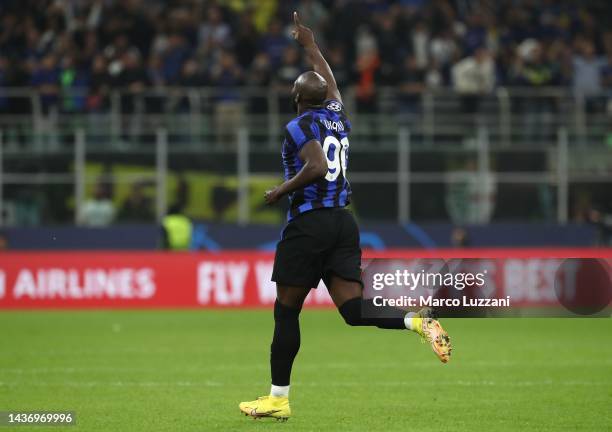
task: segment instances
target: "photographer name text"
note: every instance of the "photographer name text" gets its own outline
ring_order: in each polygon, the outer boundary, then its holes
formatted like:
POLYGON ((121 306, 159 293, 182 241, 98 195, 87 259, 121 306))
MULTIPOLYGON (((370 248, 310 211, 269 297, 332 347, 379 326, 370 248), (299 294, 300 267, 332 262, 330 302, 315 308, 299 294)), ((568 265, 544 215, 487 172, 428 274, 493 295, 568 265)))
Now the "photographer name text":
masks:
POLYGON ((381 307, 470 307, 510 307, 510 295, 503 298, 472 298, 465 296, 457 298, 437 298, 430 295, 428 296, 420 296, 416 297, 402 296, 391 298, 386 298, 382 296, 374 296, 372 299, 374 306, 381 307))

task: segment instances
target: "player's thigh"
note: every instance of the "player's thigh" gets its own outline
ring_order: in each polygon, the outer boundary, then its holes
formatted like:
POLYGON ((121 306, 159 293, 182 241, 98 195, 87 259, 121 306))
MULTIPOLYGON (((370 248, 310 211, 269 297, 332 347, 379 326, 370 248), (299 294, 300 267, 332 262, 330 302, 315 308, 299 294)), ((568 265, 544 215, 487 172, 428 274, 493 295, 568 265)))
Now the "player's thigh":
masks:
POLYGON ((344 279, 334 274, 332 274, 329 281, 328 290, 331 297, 336 307, 340 307, 347 301, 354 298, 362 296, 362 284, 356 281, 344 279))
POLYGON ((277 244, 272 279, 278 285, 295 287, 312 288, 317 286, 323 274, 322 250, 324 246, 323 236, 318 228, 312 215, 304 215, 289 223, 284 230, 281 241, 277 244))
POLYGON ((326 256, 323 266, 324 274, 324 281, 329 288, 331 284, 331 278, 333 274, 345 280, 355 282, 361 287, 361 254, 359 232, 357 225, 351 212, 345 210, 337 212, 339 230, 339 234, 335 243, 326 256))
POLYGON ((282 304, 288 307, 295 308, 301 308, 311 288, 306 288, 302 287, 277 284, 277 300, 282 304))

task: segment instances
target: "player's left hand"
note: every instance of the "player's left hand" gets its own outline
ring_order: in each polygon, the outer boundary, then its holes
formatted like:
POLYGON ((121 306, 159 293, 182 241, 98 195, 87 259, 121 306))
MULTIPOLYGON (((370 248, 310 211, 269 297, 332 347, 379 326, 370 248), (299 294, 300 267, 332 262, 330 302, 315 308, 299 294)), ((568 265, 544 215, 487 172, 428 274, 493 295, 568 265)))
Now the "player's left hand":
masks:
POLYGON ((264 195, 264 198, 266 202, 266 204, 270 205, 275 203, 278 202, 281 197, 282 196, 280 192, 279 187, 275 187, 275 188, 266 191, 264 195))
POLYGON ((294 28, 291 33, 293 38, 301 45, 304 47, 308 47, 314 45, 315 43, 314 35, 311 29, 303 25, 300 20, 297 12, 293 12, 294 24, 294 28))

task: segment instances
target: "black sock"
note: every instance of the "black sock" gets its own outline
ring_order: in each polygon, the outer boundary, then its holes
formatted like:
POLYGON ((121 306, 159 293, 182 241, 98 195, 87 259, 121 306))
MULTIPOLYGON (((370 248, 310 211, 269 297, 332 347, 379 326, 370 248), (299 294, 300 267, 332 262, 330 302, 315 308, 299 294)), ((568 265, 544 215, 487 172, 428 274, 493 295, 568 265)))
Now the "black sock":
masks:
POLYGON ((347 301, 339 307, 339 311, 346 323, 352 326, 374 326, 385 329, 406 329, 404 318, 406 313, 402 310, 390 307, 376 307, 371 299, 364 300, 362 297, 356 297, 347 301))
POLYGON ((273 340, 271 346, 271 355, 270 359, 272 384, 279 386, 287 386, 290 382, 290 376, 293 362, 298 352, 300 345, 300 339, 299 316, 301 308, 292 308, 284 305, 276 300, 274 307, 274 314, 275 324, 273 340))

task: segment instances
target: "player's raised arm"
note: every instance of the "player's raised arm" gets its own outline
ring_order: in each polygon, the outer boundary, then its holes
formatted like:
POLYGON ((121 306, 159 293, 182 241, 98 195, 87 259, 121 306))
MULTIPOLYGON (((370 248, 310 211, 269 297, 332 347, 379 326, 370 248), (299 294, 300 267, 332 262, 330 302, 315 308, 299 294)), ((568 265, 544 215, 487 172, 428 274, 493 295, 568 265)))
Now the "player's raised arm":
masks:
POLYGON ((294 22, 294 30, 291 32, 294 38, 304 49, 306 53, 308 61, 312 64, 313 70, 323 76, 326 81, 328 86, 327 99, 334 99, 342 102, 340 93, 332 71, 329 65, 323 56, 318 46, 315 41, 314 35, 311 29, 303 25, 300 20, 297 11, 293 13, 294 22))

